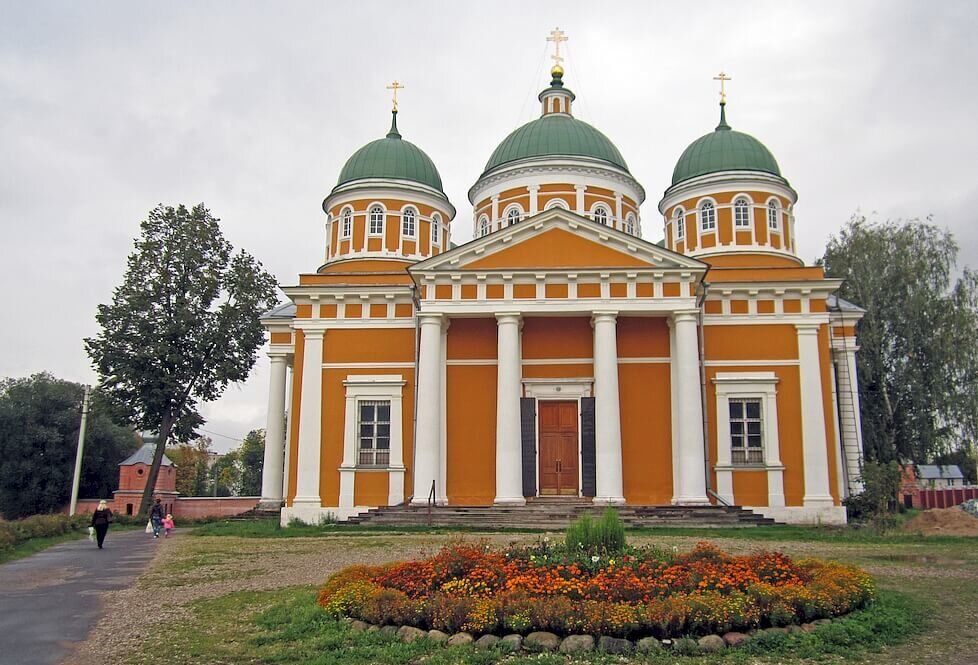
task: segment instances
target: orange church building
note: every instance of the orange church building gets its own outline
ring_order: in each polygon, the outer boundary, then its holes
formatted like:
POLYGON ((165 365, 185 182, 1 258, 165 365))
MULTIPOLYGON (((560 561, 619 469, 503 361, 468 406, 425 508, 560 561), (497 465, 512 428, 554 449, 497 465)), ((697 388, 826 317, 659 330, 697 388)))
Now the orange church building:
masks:
POLYGON ((788 523, 844 523, 843 497, 860 488, 861 443, 855 361, 858 308, 834 296, 840 284, 797 256, 794 207, 798 197, 761 141, 731 128, 721 101, 720 123, 683 152, 654 215, 642 218, 646 195, 616 146, 604 134, 573 116, 574 96, 558 63, 539 98, 541 115, 504 138, 469 191, 473 240, 456 247, 451 241, 456 214, 431 158, 399 133, 396 105, 390 132, 351 155, 322 205, 327 221, 324 264, 283 289, 291 301, 267 314, 262 321, 270 336, 271 370, 262 502, 282 507, 282 522, 348 518, 376 507, 414 504, 519 506, 539 496, 563 496, 610 505, 738 505, 788 523))

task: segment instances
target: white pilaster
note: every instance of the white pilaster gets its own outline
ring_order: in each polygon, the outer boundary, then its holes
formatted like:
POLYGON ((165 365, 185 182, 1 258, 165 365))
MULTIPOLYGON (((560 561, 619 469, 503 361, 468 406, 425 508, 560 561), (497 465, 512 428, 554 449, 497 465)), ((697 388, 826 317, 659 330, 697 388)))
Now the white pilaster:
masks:
POLYGON ((420 345, 418 367, 417 423, 415 461, 413 473, 414 485, 412 504, 423 505, 427 503, 433 481, 437 480, 440 475, 441 406, 442 354, 441 350, 442 334, 442 314, 420 313, 420 345))
POLYGON ((537 214, 539 210, 539 195, 540 185, 531 185, 528 187, 529 195, 529 217, 537 214))
POLYGON ((520 316, 515 313, 500 313, 496 315, 497 325, 497 353, 496 492, 494 503, 498 505, 524 505, 522 482, 522 462, 520 405, 521 389, 520 316))
POLYGON ((859 404, 856 353, 858 348, 851 339, 833 350, 837 375, 838 393, 838 404, 843 456, 848 482, 848 490, 851 494, 860 493, 864 489, 861 477, 862 448, 861 419, 859 404))
POLYGON ((296 495, 293 504, 297 516, 301 516, 305 510, 317 515, 322 504, 320 493, 322 421, 322 387, 324 330, 304 330, 303 357, 301 388, 302 402, 299 417, 297 475, 296 495))
POLYGON ((490 230, 493 231, 498 228, 499 214, 499 196, 494 194, 491 198, 491 207, 490 230))
POLYGON ((585 195, 584 197, 586 186, 584 185, 575 185, 576 200, 575 201, 575 212, 582 216, 586 216, 585 205, 585 195))
POLYGON ((615 229, 624 230, 623 200, 623 194, 620 192, 615 192, 615 229))
POLYGON ((818 342, 819 323, 796 324, 798 347, 801 396, 802 436, 804 478, 805 491, 803 505, 817 507, 834 505, 830 492, 829 472, 818 342))
POLYGON ((596 493, 592 502, 602 504, 624 504, 622 472, 622 456, 616 324, 617 312, 597 311, 592 316, 593 336, 596 453, 595 457, 596 473, 596 493))
POLYGON ((706 467, 700 386, 697 326, 698 311, 681 311, 674 314, 675 354, 673 360, 675 367, 677 406, 677 421, 673 424, 679 427, 677 467, 678 484, 675 489, 673 503, 683 505, 699 505, 708 504, 705 480, 706 467))
POLYGON ((266 434, 262 476, 262 494, 261 503, 269 507, 281 507, 283 495, 285 436, 285 411, 287 355, 277 353, 270 356, 271 369, 268 404, 266 420, 266 434))

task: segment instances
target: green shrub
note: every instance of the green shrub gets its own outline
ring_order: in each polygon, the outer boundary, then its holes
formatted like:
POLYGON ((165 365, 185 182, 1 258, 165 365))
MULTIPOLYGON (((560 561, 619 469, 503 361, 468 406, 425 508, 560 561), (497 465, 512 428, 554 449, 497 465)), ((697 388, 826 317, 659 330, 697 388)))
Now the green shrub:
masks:
POLYGON ((586 513, 568 527, 565 537, 566 549, 570 552, 583 552, 589 554, 609 555, 622 552, 626 546, 624 525, 616 511, 609 506, 597 521, 593 520, 590 515, 586 513))
POLYGON ((86 515, 77 515, 72 517, 62 514, 48 514, 46 515, 36 515, 13 521, 0 520, 0 551, 12 549, 18 545, 32 539, 37 538, 57 536, 85 529, 89 525, 90 517, 86 515))

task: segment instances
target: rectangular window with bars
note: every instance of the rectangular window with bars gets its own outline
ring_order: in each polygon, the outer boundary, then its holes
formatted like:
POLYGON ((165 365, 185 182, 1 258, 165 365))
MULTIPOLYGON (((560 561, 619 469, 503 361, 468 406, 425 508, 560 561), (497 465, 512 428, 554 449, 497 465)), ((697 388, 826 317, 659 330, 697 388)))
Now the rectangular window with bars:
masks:
POLYGON ((367 466, 388 466, 390 457, 390 401, 359 401, 358 406, 359 420, 358 424, 359 436, 358 465, 367 466))
POLYGON ((742 465, 755 465, 764 463, 764 458, 762 440, 762 408, 760 399, 729 399, 729 416, 731 440, 731 463, 742 465))

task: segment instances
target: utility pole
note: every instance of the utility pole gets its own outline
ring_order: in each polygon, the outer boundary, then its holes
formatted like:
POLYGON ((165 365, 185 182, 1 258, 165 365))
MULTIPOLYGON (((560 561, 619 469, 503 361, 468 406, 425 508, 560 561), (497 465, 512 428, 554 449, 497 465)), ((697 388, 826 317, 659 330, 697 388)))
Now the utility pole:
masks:
POLYGON ((74 516, 76 513, 78 496, 80 481, 80 476, 83 454, 87 420, 89 406, 90 386, 86 385, 84 391, 80 428, 77 446, 71 497, 69 515, 74 516))

